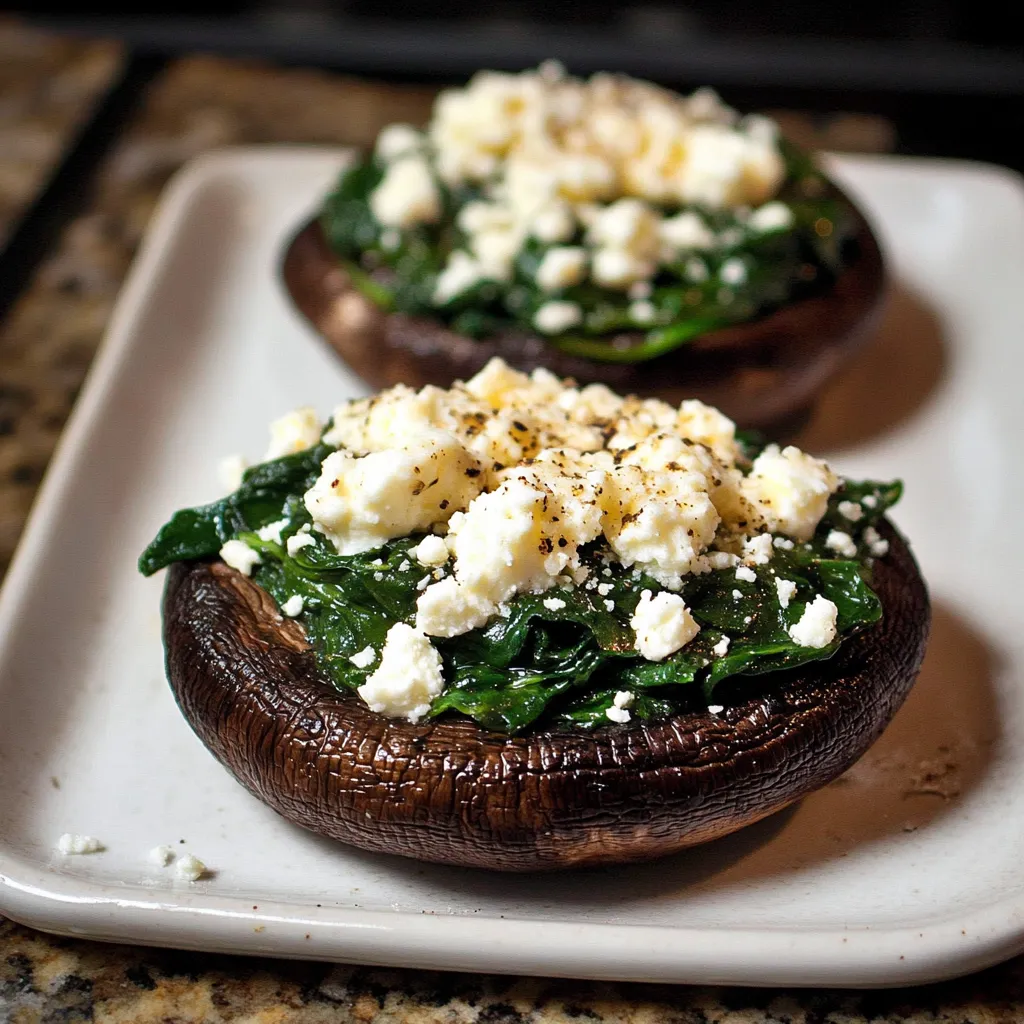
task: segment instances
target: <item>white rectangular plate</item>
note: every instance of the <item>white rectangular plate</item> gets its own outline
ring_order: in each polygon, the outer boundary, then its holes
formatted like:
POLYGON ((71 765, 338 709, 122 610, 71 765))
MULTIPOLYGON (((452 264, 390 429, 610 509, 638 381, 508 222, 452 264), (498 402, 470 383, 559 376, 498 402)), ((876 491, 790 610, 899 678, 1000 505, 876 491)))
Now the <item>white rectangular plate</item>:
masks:
POLYGON ((836 985, 908 984, 967 972, 1024 949, 1024 627, 1024 544, 1021 540, 1024 335, 1024 192, 1015 176, 987 166, 897 159, 837 159, 832 166, 877 222, 900 285, 879 337, 831 392, 806 441, 825 440, 842 471, 907 481, 897 519, 915 546, 934 594, 936 623, 927 665, 913 696, 883 740, 843 779, 790 810, 732 837, 653 864, 542 877, 510 877, 363 854, 293 828, 242 790, 203 749, 177 711, 164 679, 158 612, 162 580, 139 577, 135 558, 173 509, 218 495, 217 462, 227 452, 260 456, 268 420, 301 404, 323 411, 362 388, 296 316, 275 276, 283 242, 334 178, 343 154, 299 149, 232 150, 193 162, 169 188, 49 473, 0 602, 0 908, 15 919, 55 932, 171 946, 394 965, 674 982, 836 985), (161 842, 196 853, 214 873, 192 885, 149 863, 146 852, 161 842), (59 857, 53 845, 63 831, 98 835, 108 850, 92 856, 59 857))

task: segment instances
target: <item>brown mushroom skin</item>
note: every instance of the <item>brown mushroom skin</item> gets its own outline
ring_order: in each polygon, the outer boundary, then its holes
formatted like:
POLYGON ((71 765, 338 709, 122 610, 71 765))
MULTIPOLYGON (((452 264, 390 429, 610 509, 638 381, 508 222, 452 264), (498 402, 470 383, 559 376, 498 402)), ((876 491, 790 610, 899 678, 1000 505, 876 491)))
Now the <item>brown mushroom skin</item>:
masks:
POLYGON ((857 213, 850 263, 827 292, 790 303, 754 321, 713 331, 664 356, 633 364, 606 363, 564 354, 541 337, 517 329, 479 340, 463 336, 428 318, 386 313, 355 289, 328 244, 317 220, 310 221, 290 242, 284 254, 280 275, 295 305, 313 327, 365 382, 377 389, 403 383, 417 388, 429 384, 445 387, 475 375, 493 356, 526 373, 539 366, 583 384, 603 382, 618 393, 661 398, 676 406, 684 398, 696 398, 721 410, 742 427, 762 429, 778 436, 779 426, 798 419, 811 405, 816 394, 874 329, 884 303, 885 273, 879 246, 867 222, 857 213))
POLYGON ((724 835, 774 812, 846 771, 878 736, 908 694, 922 660, 929 622, 928 594, 910 551, 891 527, 882 525, 891 553, 875 563, 873 585, 885 607, 882 622, 845 642, 832 659, 789 672, 716 716, 706 712, 581 731, 550 730, 515 737, 487 731, 467 719, 441 719, 414 725, 373 713, 354 692, 338 692, 321 673, 300 625, 280 616, 272 599, 251 580, 220 562, 177 563, 169 570, 164 599, 164 633, 169 681, 186 719, 211 752, 248 790, 295 824, 356 847, 436 862, 518 872, 650 859, 724 835))

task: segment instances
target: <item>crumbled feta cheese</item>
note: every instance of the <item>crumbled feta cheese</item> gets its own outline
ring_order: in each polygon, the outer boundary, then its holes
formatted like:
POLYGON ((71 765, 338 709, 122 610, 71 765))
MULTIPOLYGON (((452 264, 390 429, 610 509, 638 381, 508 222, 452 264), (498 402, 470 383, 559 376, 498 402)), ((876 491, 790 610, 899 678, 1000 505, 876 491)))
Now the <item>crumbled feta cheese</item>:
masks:
POLYGON ((401 563, 399 564, 398 569, 399 572, 403 572, 408 571, 411 567, 412 563, 407 559, 403 559, 401 563))
POLYGON ((622 708, 627 708, 632 706, 636 696, 630 691, 617 691, 613 698, 613 703, 615 707, 622 708))
POLYGON ((732 596, 733 600, 741 600, 744 596, 742 592, 735 588, 732 592, 732 596))
POLYGON ((797 589, 797 584, 792 581, 780 578, 776 578, 776 586, 777 594, 780 606, 784 609, 788 608, 791 599, 795 596, 797 589))
POLYGON ((331 452, 322 464, 320 477, 303 498, 318 530, 332 542, 339 554, 348 555, 375 549, 388 540, 427 529, 435 522, 448 519, 454 510, 464 507, 481 488, 478 460, 451 434, 437 431, 434 438, 423 438, 420 442, 355 457, 348 449, 331 452))
POLYGON ((660 661, 679 650, 697 635, 700 629, 680 595, 662 592, 652 597, 651 590, 644 590, 629 623, 636 633, 635 647, 646 660, 660 661))
POLYGON ((240 454, 232 454, 221 459, 218 465, 218 477, 222 486, 229 492, 235 492, 241 485, 244 473, 249 466, 248 460, 240 454))
POLYGON ((661 221, 659 228, 660 239, 675 252, 710 249, 714 244, 714 235, 698 213, 691 211, 687 211, 661 221))
POLYGON ((750 473, 741 483, 740 492, 752 506, 770 532, 782 532, 802 542, 809 539, 826 511, 829 496, 838 486, 839 480, 824 462, 806 454, 791 445, 781 451, 776 445, 768 445, 755 459, 750 473))
POLYGON ((388 164, 383 178, 370 195, 369 203, 374 216, 381 226, 404 230, 420 224, 437 222, 441 215, 441 199, 426 159, 417 154, 406 154, 388 164))
POLYGON ((283 543, 281 535, 282 530, 288 526, 288 519, 282 519, 266 525, 258 530, 257 533, 261 540, 268 542, 272 542, 279 545, 283 543))
POLYGON ((735 567, 739 560, 739 556, 730 552, 716 551, 709 551, 706 555, 709 567, 713 570, 723 570, 735 567))
POLYGON ((606 717, 611 721, 617 724, 627 724, 631 719, 631 714, 627 709, 614 705, 607 708, 605 712, 606 717))
POLYGON ((432 301, 435 305, 442 306, 455 297, 462 294, 477 284, 486 277, 484 268, 473 256, 462 250, 454 250, 436 280, 432 301))
POLYGON ((635 323, 646 326, 654 322, 657 316, 657 310, 653 303, 648 300, 637 300, 630 303, 627 310, 629 318, 635 323))
POLYGON ((861 500, 861 504, 865 507, 873 509, 873 508, 877 507, 878 501, 877 497, 874 495, 865 495, 861 500))
POLYGON ((56 845, 58 852, 63 855, 85 855, 104 851, 105 847, 99 839, 85 835, 65 833, 60 836, 56 845))
POLYGON ((540 305, 534 317, 534 326, 544 334, 553 335, 562 333, 581 324, 583 319, 583 313, 581 307, 576 303, 563 300, 553 300, 540 305))
POLYGON ((710 714, 716 715, 720 714, 724 709, 724 705, 709 705, 707 709, 710 714))
POLYGON ((376 156, 383 162, 387 163, 407 154, 421 150, 425 141, 422 133, 410 125, 398 123, 394 123, 386 126, 381 130, 377 138, 374 151, 376 156))
POLYGON ((724 657, 727 653, 731 642, 729 636, 723 636, 712 648, 712 652, 718 657, 724 657))
POLYGON ((605 597, 614 590, 614 585, 609 583, 601 583, 597 585, 597 591, 601 597, 605 597))
POLYGON ((875 557, 883 557, 889 552, 889 544, 888 540, 884 539, 872 525, 865 528, 863 535, 864 541, 868 544, 870 554, 875 557))
POLYGON ((175 856, 173 848, 168 845, 159 845, 150 850, 148 857, 151 863, 160 867, 166 867, 171 863, 175 856))
POLYGON ((616 607, 615 601, 611 599, 606 599, 603 603, 605 607, 608 612, 613 612, 616 607))
POLYGON ((427 714, 432 700, 442 692, 444 685, 441 658, 426 636, 403 622, 398 622, 388 631, 379 666, 357 691, 372 711, 394 718, 404 718, 411 722, 417 722, 427 714))
POLYGON ((724 262, 720 268, 719 273, 719 277, 724 283, 732 286, 736 286, 744 283, 747 278, 747 268, 745 263, 741 257, 731 257, 724 262))
POLYGON ((795 545, 793 541, 783 536, 775 536, 772 543, 775 548, 782 550, 792 550, 795 545))
POLYGON ((536 273, 536 281, 541 290, 548 292, 559 291, 580 283, 585 278, 587 263, 587 254, 585 249, 578 247, 557 246, 549 249, 543 256, 536 273))
POLYGON ((348 660, 357 668, 368 668, 376 659, 376 653, 373 647, 369 645, 355 654, 349 656, 348 660))
POLYGON ((753 569, 742 565, 736 568, 735 573, 736 578, 739 580, 751 583, 755 582, 757 578, 756 574, 753 569))
POLYGON ((835 640, 837 633, 836 627, 838 612, 836 604, 821 595, 817 595, 813 601, 808 604, 798 622, 789 627, 788 634, 796 644, 803 647, 820 648, 826 647, 835 640))
POLYGON ((270 460, 302 451, 318 443, 322 430, 322 426, 313 409, 308 407, 295 410, 273 421, 270 426, 270 442, 263 460, 270 460))
POLYGON ((444 565, 449 560, 450 554, 443 538, 435 535, 427 535, 412 551, 413 557, 422 565, 436 567, 444 565))
POLYGON ((544 607, 550 611, 558 611, 564 609, 566 606, 566 602, 562 599, 553 597, 544 599, 543 602, 544 607))
POLYGON ((764 533, 755 536, 745 541, 743 548, 743 556, 744 560, 756 565, 764 565, 770 561, 773 553, 773 543, 771 534, 764 533))
POLYGON ((255 566, 261 564, 262 560, 260 554, 242 541, 237 539, 230 539, 220 549, 219 553, 220 557, 226 564, 247 576, 251 575, 255 566))
POLYGON ((839 502, 837 506, 838 512, 846 519, 851 522, 858 522, 863 516, 863 509, 860 503, 852 501, 845 500, 839 502))
POLYGON ((300 595, 293 595, 286 600, 281 606, 281 613, 287 617, 294 618, 298 616, 302 613, 304 606, 304 598, 300 595))
POLYGON ((190 882, 195 882, 204 876, 208 870, 205 864, 191 853, 185 853, 177 858, 175 865, 175 873, 181 879, 190 882))
POLYGON ((855 558, 857 553, 856 545, 851 537, 848 533, 837 530, 831 530, 826 538, 825 546, 846 558, 855 558))
POLYGON ((765 204, 752 212, 747 220, 748 227, 755 231, 767 233, 773 231, 787 230, 792 226, 794 220, 792 210, 784 202, 774 201, 765 204))
POLYGON ((623 249, 604 247, 594 251, 592 259, 592 276, 595 282, 604 287, 617 290, 626 290, 634 283, 648 279, 652 276, 656 266, 652 261, 642 259, 623 249))
POLYGON ((304 524, 297 533, 287 539, 286 544, 286 549, 289 556, 294 556, 302 549, 309 546, 315 546, 316 542, 314 537, 311 534, 309 524, 304 524))

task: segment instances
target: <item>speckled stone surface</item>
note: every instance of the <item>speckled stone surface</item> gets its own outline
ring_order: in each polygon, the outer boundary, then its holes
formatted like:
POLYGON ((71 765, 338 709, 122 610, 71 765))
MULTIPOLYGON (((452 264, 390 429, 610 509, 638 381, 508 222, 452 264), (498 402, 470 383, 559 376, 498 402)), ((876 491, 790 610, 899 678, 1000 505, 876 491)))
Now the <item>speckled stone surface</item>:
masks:
MULTIPOLYGON (((868 1022, 991 1024, 1024 1020, 1024 958, 961 981, 918 989, 872 993, 775 991, 608 984, 331 966, 113 946, 55 938, 0 921, 0 1024, 89 1021, 160 1022, 440 1022, 489 1024, 583 1021, 640 1024, 862 1024, 868 1022)), ((0 573, 6 567, 38 483, 103 332, 119 287, 163 183, 187 158, 222 144, 281 141, 366 144, 387 120, 423 120, 431 98, 430 90, 381 86, 308 71, 279 71, 237 62, 193 58, 173 64, 155 82, 100 173, 86 212, 69 226, 0 330, 0 573)), ((7 153, 0 147, 0 177, 7 153)))
POLYGON ((103 92, 112 84, 122 66, 122 49, 113 43, 73 41, 46 35, 0 17, 0 247, 58 162, 69 139, 78 131, 103 92))

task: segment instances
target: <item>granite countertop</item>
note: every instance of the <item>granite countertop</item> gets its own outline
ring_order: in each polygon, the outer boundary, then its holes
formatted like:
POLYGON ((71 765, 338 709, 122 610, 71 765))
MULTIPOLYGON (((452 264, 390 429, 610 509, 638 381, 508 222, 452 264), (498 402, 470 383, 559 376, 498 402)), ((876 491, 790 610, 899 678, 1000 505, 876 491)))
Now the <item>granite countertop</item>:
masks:
POLYGON ((100 96, 113 83, 123 64, 122 49, 113 43, 73 41, 49 36, 0 18, 0 247, 4 244, 15 223, 35 197, 60 158, 68 142, 85 121, 100 96))
MULTIPOLYGON (((51 937, 8 922, 0 922, 0 1022, 107 1021, 384 1022, 462 1022, 583 1021, 715 1024, 851 1024, 898 1021, 991 1024, 1024 1020, 1024 958, 956 982, 923 988, 877 992, 747 990, 580 982, 321 965, 117 946, 51 937)), ((368 144, 381 124, 395 120, 422 121, 432 97, 431 89, 379 85, 313 71, 277 70, 238 61, 197 58, 172 62, 153 83, 100 169, 84 212, 67 226, 55 248, 0 328, 0 574, 6 567, 51 452, 103 333, 118 289, 164 182, 188 158, 216 146, 258 142, 368 144)), ((60 53, 78 70, 68 79, 98 90, 118 59, 115 47, 35 40, 37 59, 20 72, 4 65, 11 46, 10 26, 0 25, 0 95, 28 113, 18 122, 31 125, 37 105, 18 98, 19 81, 61 80, 60 53)), ((854 118, 825 125, 826 138, 872 149, 888 145, 885 129, 870 119, 854 118)), ((57 150, 40 145, 35 179, 0 202, 0 229, 45 177, 57 150)), ((0 181, 17 178, 9 152, 0 146, 0 181)), ((816 126, 791 118, 792 131, 807 134, 816 126)), ((72 124, 85 108, 64 108, 64 123, 72 124)))

